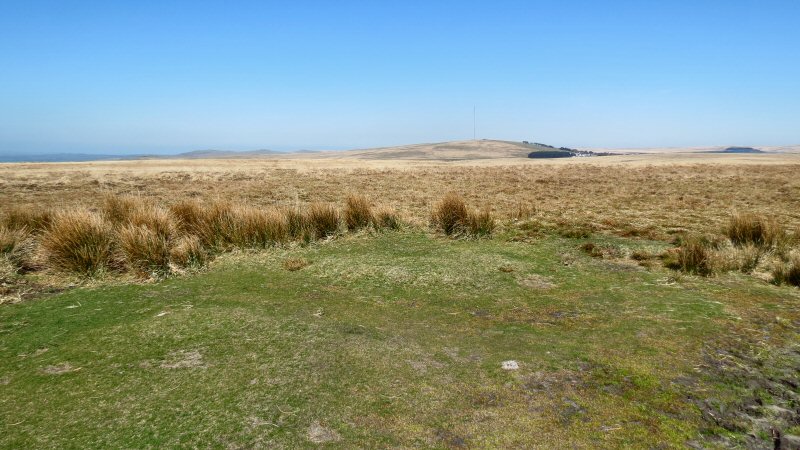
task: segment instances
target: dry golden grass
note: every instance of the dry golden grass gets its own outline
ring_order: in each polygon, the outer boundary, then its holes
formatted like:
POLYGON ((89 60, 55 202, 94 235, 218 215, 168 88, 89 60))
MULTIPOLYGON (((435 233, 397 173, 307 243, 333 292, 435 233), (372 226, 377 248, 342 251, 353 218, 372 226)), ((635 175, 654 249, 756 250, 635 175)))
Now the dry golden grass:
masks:
POLYGON ((683 238, 680 246, 674 252, 669 254, 665 263, 667 266, 684 272, 707 276, 713 273, 712 253, 709 244, 705 239, 695 236, 688 236, 683 238))
POLYGON ((123 256, 125 265, 140 275, 147 276, 151 274, 163 275, 169 273, 170 253, 170 240, 149 227, 138 225, 130 224, 121 227, 116 233, 115 242, 123 256))
POLYGON ((426 223, 433 205, 441 199, 442 193, 458 189, 468 205, 490 205, 495 218, 535 218, 546 223, 564 219, 614 233, 648 231, 661 239, 679 231, 718 232, 728 221, 731 209, 769 215, 790 229, 800 228, 800 217, 796 212, 800 203, 800 160, 794 155, 761 155, 742 157, 727 155, 675 155, 640 155, 546 161, 511 160, 474 162, 402 162, 335 160, 170 160, 45 164, 0 164, 0 212, 4 214, 12 208, 34 205, 41 209, 79 206, 100 208, 104 194, 137 195, 159 204, 174 204, 193 199, 202 205, 219 198, 259 207, 271 206, 298 207, 317 201, 334 203, 341 208, 348 193, 356 192, 392 208, 412 223, 426 223))
POLYGON ((339 212, 334 206, 328 203, 316 202, 310 205, 308 209, 307 218, 316 238, 325 238, 334 235, 337 231, 339 227, 339 212))
POLYGON ((0 226, 0 254, 12 253, 17 246, 28 234, 25 229, 14 229, 4 226, 0 226))
POLYGON ((774 217, 750 213, 739 213, 732 215, 726 228, 725 233, 734 245, 740 246, 749 245, 765 248, 773 248, 779 245, 787 239, 787 235, 785 230, 774 217))
POLYGON ((395 230, 400 228, 402 223, 400 218, 396 211, 392 208, 384 206, 381 206, 376 209, 374 214, 376 227, 383 229, 388 229, 395 230))
POLYGON ((345 223, 347 229, 353 231, 371 226, 375 221, 371 206, 368 199, 361 195, 349 195, 346 200, 343 214, 345 223))
MULTIPOLYGON (((236 245, 272 245, 285 239, 308 241, 334 234, 348 220, 347 195, 352 192, 381 201, 381 206, 371 211, 376 227, 399 227, 401 217, 411 225, 424 225, 442 194, 457 188, 465 205, 490 205, 481 217, 465 208, 475 219, 498 218, 500 224, 514 223, 577 237, 599 232, 666 241, 681 233, 716 234, 729 224, 731 210, 748 211, 786 229, 800 230, 800 176, 800 160, 794 155, 725 156, 724 155, 634 155, 562 161, 488 160, 478 162, 360 161, 331 158, 323 160, 185 160, 127 161, 69 164, 0 164, 0 195, 6 200, 0 207, 0 217, 15 224, 46 223, 47 211, 74 208, 98 210, 118 227, 131 223, 157 230, 160 235, 195 235, 205 247, 236 245), (26 213, 31 206, 45 213, 26 213), (109 200, 110 191, 121 197, 109 200), (270 232, 266 223, 278 224, 270 232)), ((737 270, 750 271, 754 263, 763 271, 768 263, 790 249, 770 249, 768 257, 755 255, 744 246, 727 256, 722 266, 740 266, 737 270)), ((491 229, 489 220, 474 220, 474 230, 491 229)), ((775 241, 767 231, 762 240, 775 241)))
POLYGON ((781 261, 776 263, 772 271, 773 281, 777 284, 787 284, 800 287, 800 253, 796 253, 789 256, 788 261, 781 261))
POLYGON ((300 257, 291 257, 284 260, 283 265, 284 268, 289 271, 297 271, 302 269, 310 265, 310 262, 304 258, 300 257))
POLYGON ((297 240, 307 242, 313 239, 314 233, 307 211, 298 207, 290 207, 285 209, 284 213, 287 219, 289 238, 297 240))
POLYGON ((30 232, 40 232, 48 226, 52 218, 52 213, 48 210, 39 209, 28 205, 27 207, 21 206, 11 207, 2 217, 2 221, 0 221, 0 225, 11 230, 20 230, 24 229, 30 232))
POLYGON ((196 235, 185 235, 177 239, 170 251, 170 261, 180 267, 201 267, 207 263, 209 256, 207 251, 203 246, 201 241, 196 235))
POLYGON ((435 205, 431 214, 431 222, 433 226, 449 236, 463 236, 467 235, 476 236, 485 236, 491 234, 497 225, 491 213, 487 210, 476 212, 469 211, 462 197, 454 192, 449 192, 435 205))
POLYGON ((447 235, 459 235, 465 233, 469 219, 469 213, 463 198, 455 192, 448 192, 434 207, 431 219, 432 224, 447 235))
POLYGON ((75 210, 57 214, 42 237, 41 245, 47 255, 48 264, 54 268, 88 275, 92 275, 104 269, 110 261, 114 236, 111 225, 100 215, 84 210, 75 210))
POLYGON ((237 205, 230 208, 228 219, 225 223, 229 229, 225 232, 231 244, 246 247, 265 247, 286 242, 289 236, 289 224, 286 215, 281 211, 275 208, 264 210, 248 206, 237 205))

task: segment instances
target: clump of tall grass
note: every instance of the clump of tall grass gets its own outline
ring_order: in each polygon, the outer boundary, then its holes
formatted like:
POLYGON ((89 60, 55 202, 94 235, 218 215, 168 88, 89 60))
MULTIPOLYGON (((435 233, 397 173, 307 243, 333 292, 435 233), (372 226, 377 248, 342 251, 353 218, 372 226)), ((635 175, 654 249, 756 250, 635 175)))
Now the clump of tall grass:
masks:
POLYGON ((176 218, 178 227, 181 231, 199 235, 202 228, 204 228, 207 217, 206 209, 198 200, 183 200, 171 205, 169 209, 176 218))
POLYGON ((181 267, 202 267, 207 263, 209 256, 200 239, 194 235, 187 235, 178 238, 170 250, 170 261, 181 267))
POLYGON ((727 236, 735 246, 739 246, 752 245, 761 248, 773 248, 782 244, 787 239, 787 235, 784 229, 777 221, 774 217, 769 217, 752 213, 736 213, 730 217, 729 221, 724 231, 727 236))
POLYGON ((310 265, 310 262, 304 258, 300 257, 292 257, 287 259, 283 262, 283 266, 286 270, 291 271, 297 271, 302 269, 310 265))
POLYGON ((116 236, 119 249, 123 256, 126 265, 141 275, 148 275, 152 274, 163 275, 169 273, 170 253, 170 238, 160 234, 154 229, 142 225, 128 224, 117 230, 116 236))
POLYGON ((308 212, 298 206, 285 209, 284 214, 287 220, 288 228, 288 234, 291 239, 298 240, 307 243, 314 239, 314 231, 309 218, 308 212))
POLYGON ((28 233, 23 229, 12 229, 5 226, 0 226, 0 254, 6 254, 12 252, 18 244, 28 233))
POLYGON ((345 223, 347 229, 352 231, 369 227, 375 223, 375 218, 373 214, 371 206, 367 198, 361 195, 351 195, 347 197, 345 207, 343 214, 345 223))
POLYGON ((688 273, 692 273, 704 276, 708 276, 713 273, 712 254, 709 241, 701 237, 693 236, 689 236, 682 239, 678 248, 668 253, 664 256, 666 266, 670 268, 688 273))
POLYGON ((788 261, 780 261, 773 267, 772 274, 774 283, 779 284, 788 284, 794 286, 800 287, 800 253, 796 253, 789 256, 788 261))
POLYGON ((494 231, 496 224, 491 214, 488 210, 477 212, 470 212, 467 207, 463 199, 457 194, 453 192, 449 192, 444 196, 440 202, 435 205, 432 214, 431 221, 434 227, 440 230, 449 236, 469 235, 478 236, 489 235, 494 231))
POLYGON ((401 225, 401 221, 399 216, 395 210, 386 206, 382 206, 375 209, 374 216, 375 226, 378 228, 395 230, 399 229, 401 225))
POLYGON ((52 219, 52 213, 48 210, 29 208, 15 207, 10 209, 5 213, 0 222, 0 226, 4 227, 11 230, 26 230, 31 233, 37 233, 43 230, 48 226, 52 219))
POLYGON ((458 235, 462 234, 466 231, 469 218, 469 212, 463 198, 454 192, 448 192, 434 207, 432 214, 432 222, 434 226, 442 231, 447 235, 458 235))
POLYGON ((309 206, 307 215, 310 226, 313 231, 316 238, 325 238, 333 235, 338 231, 339 225, 339 212, 334 206, 326 203, 316 202, 309 206))
POLYGON ((221 224, 222 232, 227 242, 239 246, 265 247, 284 242, 288 239, 289 231, 288 221, 283 212, 276 209, 263 210, 252 207, 236 205, 230 208, 225 219, 221 224))
POLYGON ((144 200, 140 197, 128 195, 107 194, 103 197, 103 201, 100 208, 103 215, 106 220, 112 223, 127 223, 132 214, 137 210, 143 208, 145 204, 144 200))
POLYGON ((112 252, 113 234, 111 226, 101 215, 83 210, 77 210, 57 213, 51 223, 43 234, 41 240, 41 245, 47 256, 47 264, 55 269, 69 271, 85 275, 94 275, 108 266, 112 252))
POLYGON ((484 210, 479 212, 473 212, 468 215, 467 227, 468 233, 474 236, 485 236, 489 235, 494 231, 496 224, 494 219, 488 210, 484 210))
POLYGON ((34 238, 27 228, 15 229, 11 229, 5 226, 0 226, 0 256, 4 256, 17 272, 28 272, 37 268, 37 264, 35 260, 35 254, 36 244, 34 238))

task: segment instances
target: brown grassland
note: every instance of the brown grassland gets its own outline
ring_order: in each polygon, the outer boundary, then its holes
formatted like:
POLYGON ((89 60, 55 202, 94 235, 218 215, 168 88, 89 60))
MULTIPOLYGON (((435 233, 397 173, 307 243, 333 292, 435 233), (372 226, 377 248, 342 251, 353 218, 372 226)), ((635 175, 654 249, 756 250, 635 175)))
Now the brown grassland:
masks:
POLYGON ((342 207, 348 195, 356 192, 391 207, 412 222, 427 222, 432 205, 450 190, 461 194, 469 204, 490 209, 499 219, 534 214, 544 221, 583 224, 599 230, 631 235, 652 233, 662 235, 684 230, 718 232, 732 212, 743 211, 770 215, 792 230, 800 227, 800 154, 783 154, 750 156, 685 154, 681 155, 632 155, 551 161, 514 159, 443 162, 340 159, 157 160, 37 164, 0 164, 0 213, 19 207, 28 209, 99 208, 106 193, 134 195, 169 205, 183 199, 196 199, 206 202, 219 198, 255 206, 290 206, 314 202, 332 202, 342 207))

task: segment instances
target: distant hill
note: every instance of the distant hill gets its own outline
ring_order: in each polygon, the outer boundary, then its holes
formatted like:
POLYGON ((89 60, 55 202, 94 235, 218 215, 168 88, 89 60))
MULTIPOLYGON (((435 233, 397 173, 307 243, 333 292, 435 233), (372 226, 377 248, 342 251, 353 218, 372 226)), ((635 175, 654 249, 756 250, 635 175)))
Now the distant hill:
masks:
POLYGON ((74 153, 59 153, 55 154, 0 154, 0 163, 23 162, 82 162, 104 160, 134 159, 140 157, 137 155, 131 156, 86 154, 74 153))
POLYGON ((337 158, 373 160, 407 160, 430 161, 456 161, 517 158, 526 159, 531 152, 552 150, 548 147, 540 144, 533 144, 521 142, 494 140, 469 140, 467 141, 454 141, 437 143, 417 144, 391 147, 357 150, 319 152, 307 155, 292 154, 286 157, 315 158, 337 158))
POLYGON ((724 149, 716 152, 719 153, 749 154, 756 153, 765 153, 764 151, 750 147, 729 147, 724 149))
POLYGON ((199 159, 214 159, 237 158, 248 158, 259 157, 269 155, 283 154, 285 153, 266 149, 262 149, 249 151, 239 151, 217 150, 208 149, 210 150, 200 150, 181 153, 176 155, 164 156, 164 158, 176 158, 199 159))

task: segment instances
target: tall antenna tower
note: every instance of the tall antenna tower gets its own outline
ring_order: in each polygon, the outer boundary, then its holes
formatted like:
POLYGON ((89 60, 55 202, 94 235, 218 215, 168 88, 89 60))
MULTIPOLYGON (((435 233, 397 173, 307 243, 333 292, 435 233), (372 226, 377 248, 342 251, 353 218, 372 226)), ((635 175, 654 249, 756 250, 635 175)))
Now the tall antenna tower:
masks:
POLYGON ((473 140, 476 140, 476 108, 477 107, 473 106, 473 140))

